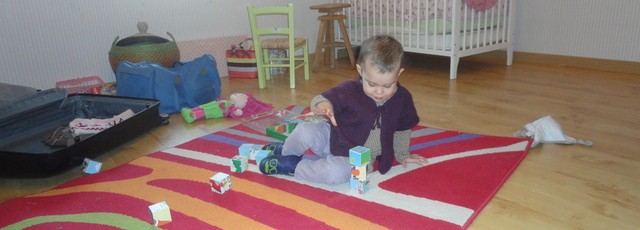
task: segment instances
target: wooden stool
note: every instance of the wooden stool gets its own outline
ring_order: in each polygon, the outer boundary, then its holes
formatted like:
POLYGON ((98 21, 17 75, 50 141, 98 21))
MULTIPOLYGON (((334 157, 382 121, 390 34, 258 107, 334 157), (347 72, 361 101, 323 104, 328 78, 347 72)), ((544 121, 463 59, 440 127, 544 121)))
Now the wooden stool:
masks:
POLYGON ((334 53, 336 47, 344 46, 346 49, 352 66, 355 66, 355 59, 346 28, 345 22, 346 16, 344 15, 340 15, 339 12, 344 8, 350 7, 352 4, 344 3, 331 3, 329 4, 323 4, 311 6, 310 9, 318 10, 321 13, 326 13, 326 15, 319 16, 318 19, 320 22, 319 30, 314 58, 314 65, 313 70, 315 71, 319 67, 322 51, 324 48, 324 61, 329 60, 331 68, 335 68, 335 62, 334 53), (338 23, 342 37, 342 41, 336 41, 334 35, 334 29, 333 24, 334 20, 338 23))

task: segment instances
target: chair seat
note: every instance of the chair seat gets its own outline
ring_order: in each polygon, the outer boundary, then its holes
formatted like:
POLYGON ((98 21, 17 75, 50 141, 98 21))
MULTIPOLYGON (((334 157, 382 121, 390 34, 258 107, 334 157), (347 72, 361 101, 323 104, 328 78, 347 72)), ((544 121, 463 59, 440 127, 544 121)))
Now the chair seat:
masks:
MULTIPOLYGON (((293 4, 289 3, 286 7, 272 6, 256 7, 249 5, 247 7, 256 57, 256 66, 258 73, 258 84, 261 89, 266 87, 266 80, 270 80, 273 68, 288 68, 289 78, 289 88, 295 89, 296 69, 300 68, 304 68, 304 79, 309 81, 310 75, 308 46, 307 37, 296 37, 294 31, 294 9, 293 4), (270 21, 269 26, 261 26, 258 22, 259 17, 270 21), (273 55, 269 52, 275 50, 286 50, 283 56, 279 51, 273 55), (298 50, 302 50, 302 57, 295 56, 298 50), (286 19, 286 24, 284 20, 272 20, 275 18, 282 19, 286 19)), ((279 75, 280 71, 276 69, 275 73, 279 75)))
MULTIPOLYGON (((261 40, 262 48, 267 49, 289 49, 288 39, 286 38, 274 38, 270 39, 265 39, 261 40)), ((305 38, 296 38, 295 37, 294 42, 295 47, 299 47, 305 44, 305 43, 307 39, 305 38)))

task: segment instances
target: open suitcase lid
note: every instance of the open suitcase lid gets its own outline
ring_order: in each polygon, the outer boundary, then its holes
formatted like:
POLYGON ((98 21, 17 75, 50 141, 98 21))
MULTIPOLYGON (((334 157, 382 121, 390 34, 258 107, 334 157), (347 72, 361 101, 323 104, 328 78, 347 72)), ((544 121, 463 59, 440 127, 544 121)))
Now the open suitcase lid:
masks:
POLYGON ((6 99, 0 100, 0 120, 3 120, 21 113, 35 109, 59 100, 65 99, 67 96, 66 90, 62 88, 56 88, 40 91, 26 87, 18 88, 22 86, 13 86, 4 84, 0 84, 3 89, 12 89, 7 91, 11 91, 13 96, 11 99, 9 94, 2 97, 6 99))

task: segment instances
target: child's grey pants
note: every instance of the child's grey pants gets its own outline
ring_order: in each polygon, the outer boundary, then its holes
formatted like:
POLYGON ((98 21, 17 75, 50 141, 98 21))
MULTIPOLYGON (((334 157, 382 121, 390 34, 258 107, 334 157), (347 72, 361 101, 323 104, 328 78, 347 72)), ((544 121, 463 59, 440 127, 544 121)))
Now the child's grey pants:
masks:
POLYGON ((315 123, 308 122, 299 124, 287 138, 283 146, 282 155, 303 155, 305 151, 310 150, 318 157, 309 157, 305 155, 296 167, 294 176, 298 179, 334 185, 348 182, 351 174, 351 168, 348 157, 335 156, 330 153, 330 124, 325 122, 315 123))

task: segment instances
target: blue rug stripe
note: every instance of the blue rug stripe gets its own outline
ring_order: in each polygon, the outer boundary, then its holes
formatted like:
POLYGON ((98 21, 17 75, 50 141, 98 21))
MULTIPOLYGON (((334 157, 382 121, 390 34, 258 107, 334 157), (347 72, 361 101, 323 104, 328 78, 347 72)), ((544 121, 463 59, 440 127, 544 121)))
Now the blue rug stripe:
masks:
POLYGON ((426 136, 444 132, 446 131, 444 130, 432 128, 422 128, 424 129, 415 130, 411 132, 411 138, 426 136))
POLYGON ((410 152, 419 150, 425 148, 443 144, 467 140, 478 138, 483 136, 484 135, 470 134, 466 134, 464 133, 459 135, 452 137, 436 140, 422 143, 418 144, 412 145, 409 150, 410 152))
POLYGON ((246 143, 245 141, 242 141, 224 136, 219 135, 215 134, 210 134, 202 137, 200 138, 206 140, 211 141, 237 146, 239 146, 246 143))

